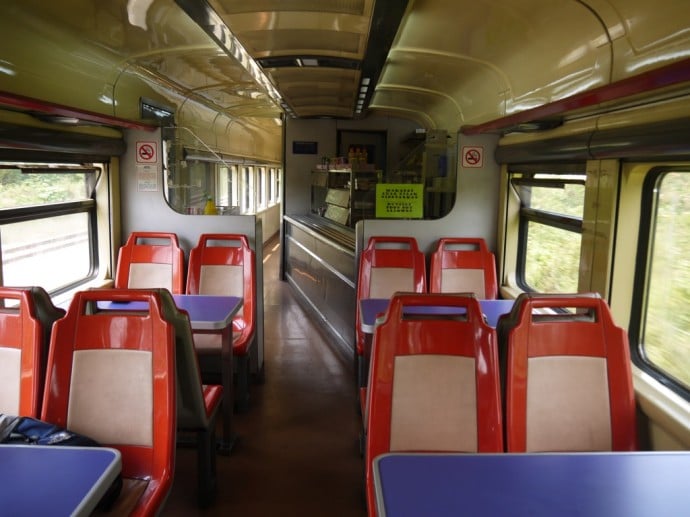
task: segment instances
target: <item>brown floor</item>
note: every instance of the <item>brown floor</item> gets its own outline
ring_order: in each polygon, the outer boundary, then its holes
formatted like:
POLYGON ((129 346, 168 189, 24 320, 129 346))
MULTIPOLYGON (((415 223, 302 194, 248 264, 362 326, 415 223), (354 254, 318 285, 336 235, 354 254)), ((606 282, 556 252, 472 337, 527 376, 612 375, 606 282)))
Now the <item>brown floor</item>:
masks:
POLYGON ((174 487, 163 511, 164 516, 214 515, 261 516, 347 516, 362 517, 366 515, 363 487, 363 461, 358 452, 358 434, 360 418, 356 410, 353 366, 329 341, 328 337, 296 300, 288 284, 279 280, 279 248, 276 238, 264 248, 265 362, 265 384, 251 384, 250 408, 246 413, 236 414, 234 424, 238 439, 230 457, 218 456, 219 491, 214 505, 203 511, 196 506, 196 458, 194 449, 178 449, 174 487))

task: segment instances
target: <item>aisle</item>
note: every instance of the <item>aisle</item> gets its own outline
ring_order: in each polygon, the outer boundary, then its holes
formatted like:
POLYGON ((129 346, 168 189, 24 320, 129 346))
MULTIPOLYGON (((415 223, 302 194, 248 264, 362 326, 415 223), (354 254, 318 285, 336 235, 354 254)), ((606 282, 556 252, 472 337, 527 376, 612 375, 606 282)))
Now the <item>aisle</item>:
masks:
POLYGON ((363 464, 357 450, 358 416, 356 410, 352 367, 328 342, 327 337, 296 301, 288 284, 278 280, 279 251, 277 238, 264 248, 265 362, 265 384, 250 386, 251 399, 249 412, 235 416, 235 425, 239 438, 231 457, 218 457, 219 492, 217 501, 212 508, 202 512, 195 507, 195 452, 188 449, 178 449, 175 486, 162 515, 171 516, 193 515, 284 516, 365 516, 362 482, 363 464))

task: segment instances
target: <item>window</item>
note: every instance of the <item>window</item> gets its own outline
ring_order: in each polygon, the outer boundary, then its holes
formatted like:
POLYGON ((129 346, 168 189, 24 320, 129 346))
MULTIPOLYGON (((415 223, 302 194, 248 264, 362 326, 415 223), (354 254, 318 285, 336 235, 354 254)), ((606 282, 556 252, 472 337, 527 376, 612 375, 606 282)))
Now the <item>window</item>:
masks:
POLYGON ((257 175, 257 208, 261 209, 266 207, 267 205, 266 184, 267 180, 265 171, 266 171, 265 167, 256 167, 257 175))
POLYGON ((652 207, 648 234, 646 239, 647 255, 647 275, 645 305, 642 314, 642 327, 639 342, 639 349, 644 361, 685 389, 690 389, 690 312, 687 307, 690 300, 690 171, 663 171, 651 175, 646 186, 643 203, 652 207))
POLYGON ((236 207, 240 207, 240 192, 239 187, 240 183, 239 180, 238 165, 232 165, 231 170, 231 206, 236 207))
POLYGON ((276 170, 273 166, 269 170, 268 188, 269 190, 269 205, 274 205, 277 201, 277 194, 275 189, 276 187, 276 170))
POLYGON ((517 276, 520 287, 529 291, 571 293, 577 292, 578 288, 582 225, 584 207, 585 173, 560 174, 534 173, 511 173, 511 184, 517 191, 520 201, 520 222, 517 276))
POLYGON ((254 179, 254 168, 246 166, 243 169, 243 183, 242 187, 244 196, 242 208, 242 213, 246 214, 250 214, 254 212, 255 194, 254 179))
POLYGON ((216 203, 221 206, 226 208, 230 206, 230 195, 229 197, 230 189, 230 179, 227 166, 219 166, 216 189, 217 190, 216 203))
POLYGON ((96 239, 95 223, 96 205, 93 192, 103 166, 86 167, 78 165, 55 165, 16 163, 2 163, 0 167, 0 186, 3 194, 0 198, 0 243, 2 255, 2 284, 9 286, 40 285, 50 292, 56 292, 79 284, 94 276, 98 265, 95 257, 96 239))

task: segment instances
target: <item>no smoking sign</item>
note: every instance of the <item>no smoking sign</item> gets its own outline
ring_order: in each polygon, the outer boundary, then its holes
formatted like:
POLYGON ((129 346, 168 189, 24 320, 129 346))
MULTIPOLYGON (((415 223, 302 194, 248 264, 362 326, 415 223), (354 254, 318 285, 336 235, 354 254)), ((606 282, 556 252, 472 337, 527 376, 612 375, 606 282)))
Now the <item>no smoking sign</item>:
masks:
POLYGON ((467 168, 476 168, 483 167, 483 153, 484 149, 480 146, 463 146, 462 149, 462 167, 467 168))
POLYGON ((136 161, 139 163, 157 163, 157 147, 156 142, 136 142, 136 161))

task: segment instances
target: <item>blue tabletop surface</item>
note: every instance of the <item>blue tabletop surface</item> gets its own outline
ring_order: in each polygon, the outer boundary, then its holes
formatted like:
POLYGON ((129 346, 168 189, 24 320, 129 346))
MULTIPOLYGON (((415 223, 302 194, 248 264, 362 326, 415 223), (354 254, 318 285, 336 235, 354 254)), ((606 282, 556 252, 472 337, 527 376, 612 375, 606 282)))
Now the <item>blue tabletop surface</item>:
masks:
POLYGON ((16 517, 29 516, 52 516, 89 515, 121 469, 121 457, 119 451, 110 448, 16 445, 0 445, 0 515, 16 517))
MULTIPOLYGON (((188 313, 191 325, 194 330, 221 330, 228 326, 234 316, 242 306, 242 298, 233 296, 191 295, 174 294, 173 297, 178 308, 183 309, 188 313)), ((98 302, 99 308, 109 310, 147 310, 148 306, 146 302, 98 302)))
MULTIPOLYGON (((387 310, 390 299, 384 299, 372 298, 360 300, 361 322, 362 330, 367 333, 373 333, 374 328, 377 316, 383 314, 387 310)), ((488 325, 495 328, 500 315, 510 312, 515 301, 511 299, 505 300, 479 300, 480 304, 488 325)), ((422 314, 448 314, 457 311, 461 313, 465 312, 463 308, 453 307, 417 306, 404 307, 404 312, 422 314)))
POLYGON ((461 454, 453 455, 396 454, 382 455, 375 460, 375 480, 379 515, 391 517, 414 516, 456 516, 461 515, 527 517, 551 516, 566 517, 612 517, 673 516, 690 515, 690 452, 683 452, 532 454, 461 454))

